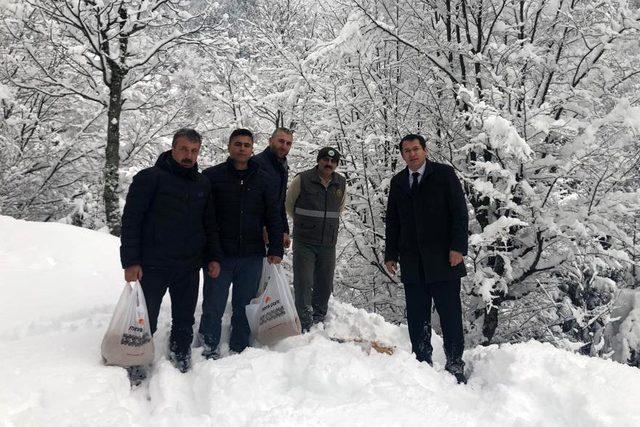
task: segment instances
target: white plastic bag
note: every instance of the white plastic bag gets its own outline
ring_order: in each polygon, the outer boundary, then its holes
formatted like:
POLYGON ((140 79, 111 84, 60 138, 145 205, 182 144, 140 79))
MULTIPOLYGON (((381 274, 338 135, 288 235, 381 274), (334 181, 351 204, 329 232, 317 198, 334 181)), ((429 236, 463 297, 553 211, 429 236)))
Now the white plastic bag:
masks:
POLYGON ((137 282, 132 285, 126 284, 116 306, 113 316, 103 339, 101 347, 102 356, 105 364, 126 367, 151 364, 154 357, 154 347, 149 324, 147 308, 142 289, 140 284, 137 282))
POLYGON ((299 335, 301 331, 300 321, 295 306, 293 297, 285 276, 280 265, 270 264, 265 260, 261 282, 266 284, 261 295, 253 299, 246 307, 246 313, 250 328, 255 339, 264 345, 271 345, 284 338, 295 335, 299 335))

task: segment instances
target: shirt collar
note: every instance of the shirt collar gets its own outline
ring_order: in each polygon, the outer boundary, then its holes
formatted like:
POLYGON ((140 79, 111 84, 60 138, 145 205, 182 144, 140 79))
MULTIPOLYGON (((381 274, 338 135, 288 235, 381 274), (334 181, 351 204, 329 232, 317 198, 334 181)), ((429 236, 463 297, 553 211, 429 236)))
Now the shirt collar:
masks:
POLYGON ((412 171, 412 170, 408 168, 409 170, 409 177, 410 175, 410 178, 413 173, 413 172, 417 172, 421 175, 420 176, 424 175, 424 174, 426 167, 426 163, 427 165, 426 159, 425 161, 421 167, 416 171, 412 171))

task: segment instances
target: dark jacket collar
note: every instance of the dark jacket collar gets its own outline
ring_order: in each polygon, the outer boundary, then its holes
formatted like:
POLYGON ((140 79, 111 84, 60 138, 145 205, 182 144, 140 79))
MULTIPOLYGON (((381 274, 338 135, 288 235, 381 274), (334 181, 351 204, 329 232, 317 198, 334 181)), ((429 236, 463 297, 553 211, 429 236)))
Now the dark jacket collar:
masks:
POLYGON ((189 168, 184 168, 174 160, 171 154, 171 149, 160 154, 155 164, 158 167, 174 175, 182 177, 187 179, 196 180, 198 173, 198 166, 197 162, 193 167, 189 168))
MULTIPOLYGON (((250 175, 254 173, 258 170, 259 166, 251 157, 248 162, 247 174, 250 175)), ((227 157, 226 162, 225 162, 228 172, 233 172, 236 170, 233 161, 230 157, 227 157)))
POLYGON ((268 146, 267 146, 263 152, 267 159, 271 162, 273 166, 279 169, 286 170, 288 166, 286 156, 284 159, 280 159, 274 151, 268 146))

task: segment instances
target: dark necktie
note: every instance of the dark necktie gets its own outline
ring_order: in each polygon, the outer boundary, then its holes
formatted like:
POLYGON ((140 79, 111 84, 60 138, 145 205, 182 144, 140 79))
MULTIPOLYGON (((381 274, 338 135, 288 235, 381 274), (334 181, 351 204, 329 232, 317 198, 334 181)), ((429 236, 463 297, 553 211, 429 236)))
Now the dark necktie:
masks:
POLYGON ((413 178, 411 188, 411 193, 412 195, 417 193, 418 189, 419 180, 420 174, 419 172, 413 172, 412 175, 413 178))

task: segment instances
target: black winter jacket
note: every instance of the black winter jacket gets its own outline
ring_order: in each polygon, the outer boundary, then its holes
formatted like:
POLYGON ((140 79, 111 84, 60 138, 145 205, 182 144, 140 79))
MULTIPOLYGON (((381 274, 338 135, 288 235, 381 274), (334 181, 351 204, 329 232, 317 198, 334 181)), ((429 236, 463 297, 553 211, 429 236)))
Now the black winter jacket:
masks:
POLYGON ((433 162, 427 160, 425 171, 419 185, 417 194, 412 196, 409 184, 409 169, 405 168, 391 179, 386 216, 386 234, 385 261, 400 261, 401 278, 404 283, 416 283, 422 279, 428 282, 452 280, 467 275, 463 262, 452 268, 449 262, 449 251, 454 250, 466 255, 468 244, 468 212, 464 194, 460 183, 451 166, 433 162))
POLYGON ((253 160, 259 165, 261 169, 268 173, 274 181, 274 185, 278 192, 278 205, 282 222, 284 227, 284 232, 288 234, 290 233, 285 207, 285 203, 287 186, 289 169, 286 161, 282 162, 278 159, 276 154, 268 147, 262 152, 254 156, 253 160))
POLYGON ((266 226, 270 241, 267 254, 283 257, 282 239, 283 227, 277 202, 277 191, 273 185, 273 180, 251 158, 245 177, 241 179, 230 158, 227 161, 206 169, 202 172, 209 180, 211 184, 217 222, 219 227, 222 252, 225 257, 234 257, 256 255, 265 256, 265 246, 263 238, 263 227, 266 226))
POLYGON ((211 195, 211 187, 209 181, 197 171, 197 164, 189 169, 181 167, 172 157, 168 150, 160 155, 155 166, 142 170, 134 176, 133 181, 129 188, 122 218, 121 244, 120 253, 123 268, 138 264, 147 267, 166 269, 185 269, 198 268, 204 263, 214 260, 219 260, 222 256, 219 241, 218 228, 211 195))

